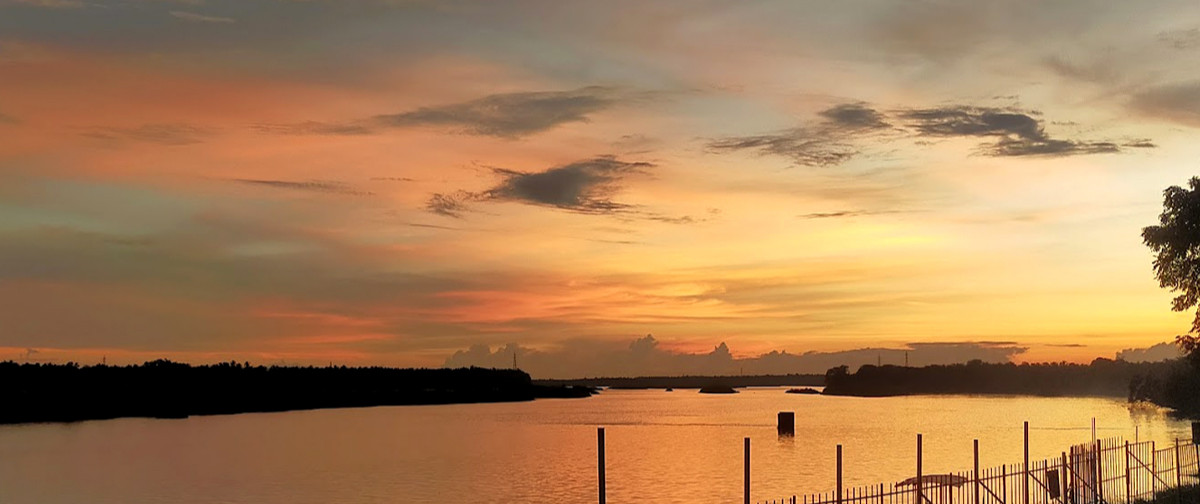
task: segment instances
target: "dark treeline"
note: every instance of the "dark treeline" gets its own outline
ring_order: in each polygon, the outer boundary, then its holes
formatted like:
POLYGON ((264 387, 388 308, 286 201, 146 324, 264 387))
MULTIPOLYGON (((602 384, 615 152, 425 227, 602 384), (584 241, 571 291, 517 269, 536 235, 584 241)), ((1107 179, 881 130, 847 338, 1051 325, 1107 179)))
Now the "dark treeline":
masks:
POLYGON ((1180 365, 1179 361, 1152 363, 1132 363, 1100 358, 1087 365, 1062 363, 1030 364, 992 364, 975 361, 965 364, 928 366, 919 368, 895 366, 863 366, 853 374, 844 366, 829 370, 825 377, 825 394, 861 396, 888 396, 914 394, 1001 394, 1055 396, 1104 396, 1144 398, 1151 383, 1156 388, 1180 365))
POLYGON ((784 375, 720 376, 679 376, 637 377, 633 378, 618 377, 550 380, 534 380, 539 384, 559 386, 607 387, 615 389, 643 389, 666 388, 697 389, 708 386, 746 387, 751 386, 819 386, 823 384, 824 376, 816 374, 790 374, 784 375))
POLYGON ((1161 372, 1135 377, 1131 385, 1131 400, 1146 400, 1175 410, 1182 415, 1200 420, 1200 355, 1193 355, 1192 358, 1173 361, 1161 372))
POLYGON ((159 360, 132 366, 80 366, 76 364, 41 364, 0 362, 0 381, 5 391, 0 408, 0 423, 67 421, 129 417, 181 418, 191 415, 221 414, 367 406, 525 401, 541 397, 584 397, 592 390, 534 385, 528 375, 522 371, 473 368, 451 369, 404 369, 377 367, 319 367, 253 366, 234 362, 197 366, 159 360))

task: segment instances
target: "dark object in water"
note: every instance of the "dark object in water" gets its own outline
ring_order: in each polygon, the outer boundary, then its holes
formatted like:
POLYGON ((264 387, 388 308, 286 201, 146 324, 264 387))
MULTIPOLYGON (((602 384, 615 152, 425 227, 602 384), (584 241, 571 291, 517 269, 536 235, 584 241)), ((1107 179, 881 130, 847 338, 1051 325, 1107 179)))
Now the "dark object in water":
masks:
POLYGON ((672 392, 674 389, 670 387, 668 387, 664 390, 667 392, 672 392))
POLYGON ((738 391, 730 386, 722 385, 711 385, 703 387, 699 390, 699 393, 710 394, 731 394, 738 393, 738 391))
POLYGON ((784 393, 793 394, 820 394, 821 392, 813 388, 806 387, 804 388, 795 388, 787 389, 784 393))

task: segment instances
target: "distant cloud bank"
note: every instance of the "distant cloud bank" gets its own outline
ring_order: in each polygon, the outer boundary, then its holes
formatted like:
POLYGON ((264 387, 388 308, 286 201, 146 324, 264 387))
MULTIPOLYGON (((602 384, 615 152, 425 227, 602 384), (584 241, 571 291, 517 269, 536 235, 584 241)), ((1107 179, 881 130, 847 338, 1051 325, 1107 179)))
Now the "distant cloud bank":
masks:
POLYGON ((749 358, 735 358, 724 342, 707 353, 680 353, 661 348, 658 341, 650 334, 622 347, 604 342, 577 340, 567 342, 558 349, 549 351, 532 349, 511 343, 492 350, 488 345, 474 345, 467 350, 455 352, 445 363, 446 368, 472 366, 502 368, 512 367, 514 354, 518 367, 536 378, 572 378, 614 376, 714 375, 758 374, 823 373, 832 367, 847 365, 853 369, 866 364, 886 364, 903 365, 906 359, 911 366, 961 363, 976 359, 992 363, 1010 362, 1012 357, 1026 352, 1028 348, 1007 342, 910 343, 901 348, 870 348, 833 352, 809 352, 798 354, 776 351, 749 358))

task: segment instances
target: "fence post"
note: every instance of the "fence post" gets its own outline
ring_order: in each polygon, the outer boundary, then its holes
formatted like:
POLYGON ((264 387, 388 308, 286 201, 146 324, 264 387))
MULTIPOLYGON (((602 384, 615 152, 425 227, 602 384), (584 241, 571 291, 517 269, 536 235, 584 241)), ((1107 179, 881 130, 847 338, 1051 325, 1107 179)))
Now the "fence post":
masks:
POLYGON ((973 504, 980 504, 980 483, 979 474, 980 470, 979 451, 979 440, 975 439, 973 443, 974 449, 974 464, 973 468, 974 484, 974 497, 973 504))
POLYGON ((1007 504, 1009 499, 1007 484, 1007 479, 1008 474, 1007 469, 1008 465, 1006 464, 1002 466, 1001 471, 1002 476, 1001 481, 1001 495, 1003 496, 1003 500, 1002 504, 1007 504))
POLYGON ((1024 455, 1023 478, 1023 504, 1030 504, 1030 492, 1029 451, 1029 423, 1027 420, 1024 424, 1024 455))
POLYGON ((605 455, 605 429, 601 427, 597 429, 598 457, 598 500, 599 504, 606 504, 606 498, 605 455))
POLYGON ((836 449, 837 451, 837 495, 836 500, 837 504, 842 504, 843 500, 843 450, 842 445, 838 444, 836 449))
POLYGON ((1157 469, 1157 459, 1156 446, 1154 441, 1151 441, 1151 448, 1150 452, 1151 464, 1151 480, 1150 478, 1152 498, 1156 499, 1157 497, 1158 476, 1157 469))
POLYGON ((917 467, 916 504, 923 504, 923 489, 922 456, 923 458, 922 449, 922 434, 917 434, 917 467))
POLYGON ((1104 475, 1102 466, 1103 452, 1101 442, 1097 439, 1095 442, 1095 488, 1094 493, 1096 498, 1095 502, 1103 502, 1103 475, 1104 475))
POLYGON ((1125 441, 1125 469, 1126 491, 1126 502, 1132 502, 1131 498, 1132 492, 1132 485, 1130 465, 1130 446, 1128 441, 1125 441))
POLYGON ((1067 454, 1064 450, 1061 454, 1061 465, 1060 469, 1061 477, 1061 481, 1060 500, 1063 504, 1067 504, 1067 495, 1070 483, 1068 468, 1068 459, 1067 454))
POLYGON ((1179 440, 1177 437, 1174 443, 1175 469, 1177 496, 1177 500, 1182 504, 1182 478, 1181 473, 1182 473, 1180 452, 1179 445, 1179 440))
POLYGON ((751 492, 750 485, 750 477, 751 473, 750 466, 750 454, 751 450, 750 445, 750 438, 745 436, 744 441, 744 504, 751 504, 750 496, 751 492))

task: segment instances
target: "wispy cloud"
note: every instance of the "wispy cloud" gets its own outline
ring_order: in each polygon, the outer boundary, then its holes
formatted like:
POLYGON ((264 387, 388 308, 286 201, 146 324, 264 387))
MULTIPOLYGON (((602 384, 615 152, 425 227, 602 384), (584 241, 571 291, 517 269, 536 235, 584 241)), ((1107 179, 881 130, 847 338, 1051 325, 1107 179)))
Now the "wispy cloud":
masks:
POLYGON ((305 181, 277 180, 269 179, 233 179, 232 181, 244 184, 254 185, 282 189, 360 196, 368 196, 374 193, 356 189, 342 182, 334 181, 321 181, 317 180, 305 181))
POLYGON ((455 133, 513 139, 521 138, 546 131, 567 123, 588 121, 591 115, 615 105, 619 101, 615 91, 611 88, 592 86, 569 91, 544 91, 495 94, 464 102, 423 107, 399 113, 378 115, 342 123, 313 121, 291 124, 263 124, 254 126, 260 131, 268 133, 291 134, 340 135, 370 134, 390 128, 425 127, 445 128, 455 133))
POLYGON ((646 162, 628 162, 619 160, 612 156, 601 156, 535 172, 525 172, 495 167, 491 172, 501 178, 501 182, 493 187, 481 192, 460 191, 452 194, 435 193, 427 202, 426 209, 432 212, 457 218, 469 209, 470 202, 511 202, 552 207, 573 212, 588 214, 610 214, 626 212, 633 209, 634 205, 618 202, 612 199, 626 177, 643 174, 654 165, 646 162))
POLYGON ((200 143, 215 132, 209 128, 186 124, 147 124, 131 128, 107 127, 96 128, 86 131, 83 135, 102 140, 114 141, 121 140, 154 143, 165 145, 184 145, 200 143))
POLYGON ((963 106, 949 106, 943 107, 905 110, 898 112, 897 116, 922 137, 989 137, 998 138, 995 142, 982 145, 979 149, 984 155, 1002 157, 1031 156, 1063 156, 1117 152, 1121 149, 1114 142, 1098 141, 1067 140, 1052 138, 1044 131, 1042 121, 1032 115, 1037 113, 995 108, 963 106))
POLYGON ((1200 48, 1200 28, 1190 28, 1192 29, 1167 31, 1159 34, 1158 40, 1175 49, 1182 50, 1187 50, 1200 48))
POLYGON ((23 5, 28 5, 47 8, 60 9, 64 9, 81 8, 85 6, 84 2, 81 0, 8 0, 12 3, 23 5))
POLYGON ((171 16, 188 21, 204 23, 214 23, 221 24, 236 23, 235 19, 227 17, 222 17, 207 15, 184 11, 175 10, 168 12, 171 16))
POLYGON ((880 112, 860 103, 839 105, 822 111, 818 114, 824 120, 812 127, 802 127, 771 134, 725 138, 708 143, 708 148, 717 151, 754 150, 762 154, 785 156, 792 159, 796 164, 806 166, 829 166, 843 163, 859 154, 861 150, 851 141, 862 135, 889 129, 891 126, 880 112))
POLYGON ((1191 126, 1200 126, 1200 81, 1188 81, 1151 87, 1134 95, 1129 103, 1133 110, 1143 115, 1171 121, 1191 126))
POLYGON ((844 211, 826 212, 821 212, 802 214, 797 217, 804 219, 818 219, 845 218, 862 216, 900 213, 900 211, 890 210, 842 210, 844 211))

